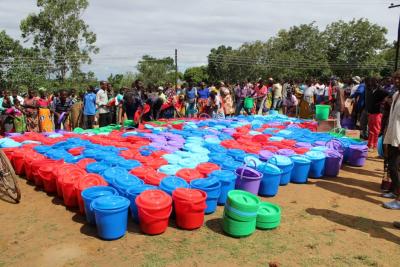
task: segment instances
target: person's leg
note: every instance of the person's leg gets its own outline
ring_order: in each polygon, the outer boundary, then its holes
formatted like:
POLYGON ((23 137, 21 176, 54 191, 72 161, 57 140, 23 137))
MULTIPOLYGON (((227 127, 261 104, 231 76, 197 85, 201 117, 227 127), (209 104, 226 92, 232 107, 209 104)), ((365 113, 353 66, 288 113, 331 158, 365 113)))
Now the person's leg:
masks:
POLYGON ((235 115, 238 116, 240 113, 244 105, 244 100, 240 99, 238 99, 236 105, 235 115))
POLYGON ((399 181, 400 175, 399 171, 400 163, 400 151, 398 147, 389 146, 388 166, 393 186, 394 193, 397 195, 397 198, 393 201, 386 203, 385 202, 383 206, 386 208, 393 209, 400 209, 400 200, 398 195, 399 193, 399 185, 400 185, 399 181))
POLYGON ((88 126, 87 124, 88 129, 93 129, 93 128, 95 117, 94 115, 88 115, 87 118, 88 122, 88 126))
POLYGON ((103 127, 106 126, 107 122, 108 113, 100 113, 99 116, 99 127, 103 127))
POLYGON ((382 116, 384 116, 380 113, 378 114, 377 114, 376 118, 375 131, 374 129, 375 134, 374 141, 373 139, 374 149, 376 149, 378 145, 378 143, 379 135, 381 130, 382 120, 382 116))
POLYGON ((336 114, 336 116, 337 128, 341 128, 341 112, 337 111, 336 114))
POLYGON ((369 138, 368 137, 368 113, 365 108, 361 113, 360 118, 360 126, 361 136, 365 139, 369 138))
POLYGON ((373 148, 373 144, 374 134, 373 130, 374 128, 375 118, 374 114, 369 114, 368 117, 368 130, 369 128, 368 137, 368 148, 373 148))

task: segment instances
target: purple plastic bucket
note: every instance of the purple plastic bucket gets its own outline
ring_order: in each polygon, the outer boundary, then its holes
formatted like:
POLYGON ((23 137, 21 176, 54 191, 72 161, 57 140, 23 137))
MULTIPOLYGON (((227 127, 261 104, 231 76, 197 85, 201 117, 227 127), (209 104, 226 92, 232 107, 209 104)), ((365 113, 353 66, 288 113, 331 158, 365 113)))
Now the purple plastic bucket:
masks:
POLYGON ((235 172, 237 177, 235 187, 237 189, 243 190, 251 193, 257 195, 259 190, 261 180, 263 176, 262 173, 258 172, 258 171, 246 166, 245 166, 238 168, 235 172))
POLYGON ((359 167, 361 167, 365 165, 365 162, 368 155, 368 147, 365 145, 350 145, 349 148, 349 152, 348 161, 349 165, 359 167))
POLYGON ((325 146, 326 144, 326 142, 324 141, 316 141, 313 146, 325 146))
POLYGON ((340 170, 342 163, 343 159, 343 155, 341 154, 337 151, 329 149, 325 153, 326 156, 325 165, 324 175, 327 176, 332 177, 336 177, 338 174, 340 170))
POLYGON ((277 154, 280 155, 289 157, 295 154, 295 152, 293 150, 289 149, 281 149, 277 151, 277 154))
POLYGON ((275 155, 274 153, 268 150, 263 150, 259 152, 259 159, 262 161, 266 162, 272 157, 275 155))
POLYGON ((295 144, 295 147, 298 148, 312 148, 312 145, 309 143, 303 142, 299 142, 295 144))

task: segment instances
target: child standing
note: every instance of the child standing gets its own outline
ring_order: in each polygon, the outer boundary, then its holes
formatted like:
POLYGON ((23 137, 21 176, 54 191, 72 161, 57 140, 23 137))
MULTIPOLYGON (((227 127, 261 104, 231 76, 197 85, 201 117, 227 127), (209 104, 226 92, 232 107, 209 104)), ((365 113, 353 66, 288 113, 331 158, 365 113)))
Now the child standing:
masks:
POLYGON ((25 118, 23 109, 19 100, 18 99, 14 99, 14 106, 11 107, 7 109, 6 114, 13 119, 14 131, 17 133, 24 133, 26 129, 25 118))

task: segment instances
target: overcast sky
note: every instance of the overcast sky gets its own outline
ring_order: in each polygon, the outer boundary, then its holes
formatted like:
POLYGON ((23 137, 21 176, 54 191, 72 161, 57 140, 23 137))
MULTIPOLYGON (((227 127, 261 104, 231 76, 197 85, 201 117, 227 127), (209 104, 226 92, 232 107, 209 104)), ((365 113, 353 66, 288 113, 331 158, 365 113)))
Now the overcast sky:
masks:
MULTIPOLYGON (((97 35, 97 45, 100 49, 100 53, 94 57, 93 64, 83 69, 94 71, 100 79, 104 79, 111 73, 122 73, 128 71, 134 71, 138 59, 144 54, 149 54, 155 56, 173 56, 174 48, 178 48, 178 60, 180 71, 192 65, 206 64, 209 50, 222 44, 237 47, 245 41, 265 40, 274 35, 281 29, 300 24, 315 21, 320 28, 334 21, 365 17, 373 22, 386 27, 389 31, 387 39, 391 41, 396 39, 398 18, 400 9, 388 9, 389 4, 397 1, 372 0, 196 0, 90 0, 90 5, 84 15, 86 21, 97 35)), ((19 22, 30 13, 38 11, 35 0, 0 0, 0 30, 5 29, 8 34, 15 38, 20 38, 19 22)))

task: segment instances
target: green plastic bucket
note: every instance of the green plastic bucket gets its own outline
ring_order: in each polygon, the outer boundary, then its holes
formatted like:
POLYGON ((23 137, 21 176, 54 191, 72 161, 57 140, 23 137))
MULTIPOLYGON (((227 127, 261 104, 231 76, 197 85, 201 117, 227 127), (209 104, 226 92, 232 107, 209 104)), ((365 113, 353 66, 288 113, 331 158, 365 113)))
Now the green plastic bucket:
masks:
POLYGON ((330 110, 330 106, 328 105, 316 105, 316 120, 323 121, 328 119, 329 117, 330 110))
POLYGON ((256 227, 256 219, 254 219, 250 221, 242 222, 244 221, 237 221, 225 214, 224 213, 222 227, 223 225, 223 231, 227 234, 233 237, 243 237, 251 235, 255 231, 256 227))
POLYGON ((257 228, 262 229, 272 229, 276 228, 280 225, 281 217, 281 208, 277 205, 267 202, 261 202, 257 215, 257 220, 256 224, 257 228))
POLYGON ((257 218, 257 213, 259 209, 260 199, 256 196, 248 192, 240 190, 232 190, 228 192, 228 196, 224 211, 230 217, 238 221, 244 221, 244 222, 253 220, 257 218))
POLYGON ((254 99, 250 97, 246 97, 244 100, 244 108, 248 109, 252 109, 254 106, 254 99))

